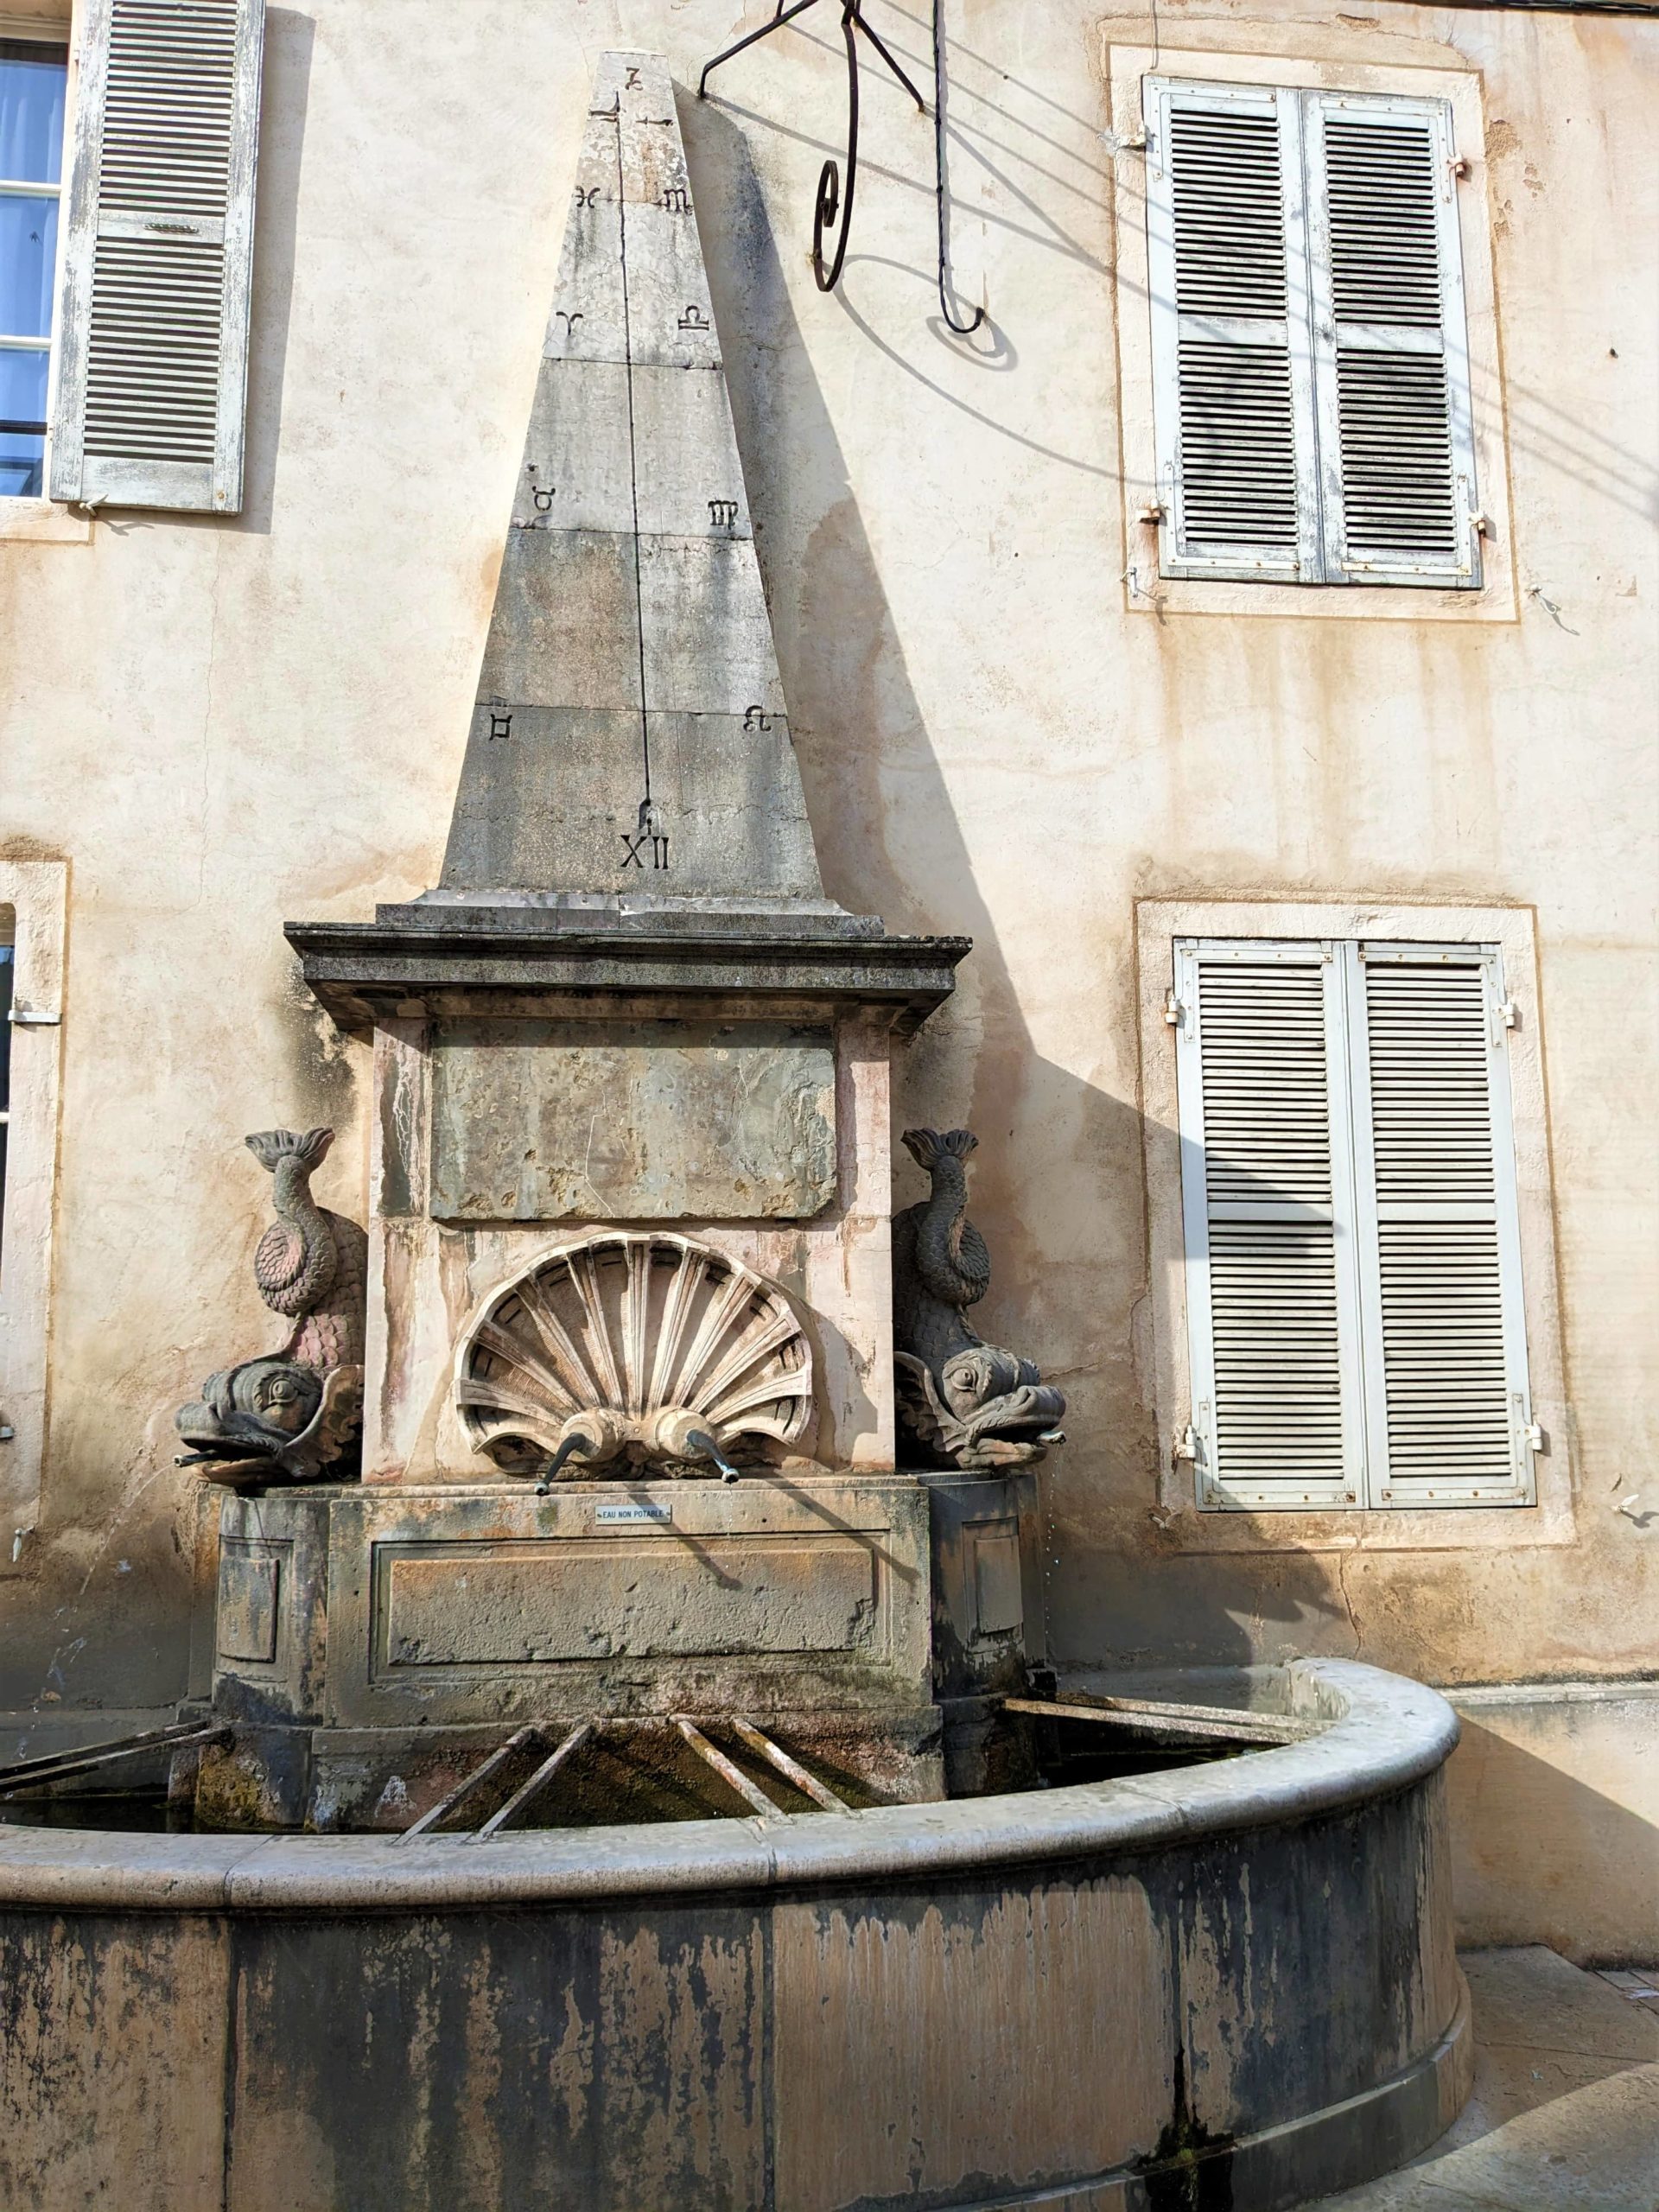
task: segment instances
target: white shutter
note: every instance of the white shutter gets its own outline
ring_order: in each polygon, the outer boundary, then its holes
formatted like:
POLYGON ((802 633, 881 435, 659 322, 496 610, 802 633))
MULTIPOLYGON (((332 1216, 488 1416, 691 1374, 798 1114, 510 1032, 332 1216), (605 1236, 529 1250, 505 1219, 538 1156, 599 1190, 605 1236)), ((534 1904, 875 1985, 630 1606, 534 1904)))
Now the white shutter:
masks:
POLYGON ((1182 84, 1154 78, 1146 80, 1149 278, 1163 572, 1172 575, 1296 577, 1318 571, 1318 523, 1298 95, 1265 88, 1182 84))
POLYGON ((1368 1349, 1368 1447, 1371 1502, 1379 1506, 1482 1504, 1529 1501, 1533 1482, 1506 1031, 1497 948, 1366 944, 1351 948, 1363 982, 1351 993, 1358 1223, 1368 1349))
POLYGON ((1363 1496, 1363 1399, 1351 1218, 1352 1161, 1343 1068, 1346 1021, 1342 969, 1330 944, 1185 941, 1177 944, 1178 1059, 1190 1347, 1200 1503, 1216 1505, 1313 1509, 1357 1503, 1363 1496))
POLYGON ((1305 96, 1315 351, 1327 581, 1475 586, 1480 580, 1468 364, 1450 110, 1441 102, 1322 92, 1305 96))
POLYGON ((247 342, 264 0, 88 0, 81 47, 51 475, 52 497, 80 502, 235 513, 241 505, 247 342))

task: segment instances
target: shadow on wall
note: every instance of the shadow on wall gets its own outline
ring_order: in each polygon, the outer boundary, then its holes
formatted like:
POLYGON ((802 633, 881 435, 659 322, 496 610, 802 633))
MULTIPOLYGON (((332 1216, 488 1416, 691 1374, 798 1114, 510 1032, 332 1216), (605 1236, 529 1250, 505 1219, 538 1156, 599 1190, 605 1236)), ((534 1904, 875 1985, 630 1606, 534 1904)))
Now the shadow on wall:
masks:
POLYGON ((1456 1916, 1459 1942, 1474 1947, 1541 1942, 1580 1964, 1649 1964, 1659 1957, 1659 1827, 1559 1766, 1522 1748, 1464 1714, 1460 1743, 1447 1768, 1456 1916))
MULTIPOLYGON (((953 998, 906 1049, 895 1071, 894 1122, 966 1123, 982 1139, 972 1176, 972 1211, 992 1245, 993 1288, 974 1319, 986 1337, 1030 1354, 1070 1395, 1072 1443, 1042 1468, 1052 1558, 1065 1560, 1071 1627, 1062 1611, 1055 1654, 1061 1662, 1237 1663, 1308 1649, 1351 1649, 1324 1567, 1291 1554, 1239 1563, 1170 1557, 1154 1575, 1102 1545, 1103 1508, 1150 1508, 1156 1497, 1159 1440, 1131 1350, 1131 1306, 1145 1291, 1141 1117, 1137 1109, 1037 1052, 916 696, 836 431, 788 296, 772 221, 739 121, 683 93, 682 118, 696 169, 708 266, 796 745, 829 893, 855 911, 880 913, 893 930, 965 933, 976 941, 953 998), (1035 1179, 1061 1166, 1065 1173, 1135 1196, 1114 1212, 1116 1246, 1059 1264, 1021 1217, 1035 1179), (784 602, 767 537, 804 544, 797 598, 784 602), (1041 1129, 1045 1157, 1016 1157, 1014 1132, 1041 1129), (1134 1421, 1112 1425, 1105 1409, 1133 1404, 1134 1421)), ((897 1205, 925 1194, 920 1174, 902 1165, 897 1205)), ((1127 963, 1116 984, 1132 1028, 1134 979, 1127 963)))

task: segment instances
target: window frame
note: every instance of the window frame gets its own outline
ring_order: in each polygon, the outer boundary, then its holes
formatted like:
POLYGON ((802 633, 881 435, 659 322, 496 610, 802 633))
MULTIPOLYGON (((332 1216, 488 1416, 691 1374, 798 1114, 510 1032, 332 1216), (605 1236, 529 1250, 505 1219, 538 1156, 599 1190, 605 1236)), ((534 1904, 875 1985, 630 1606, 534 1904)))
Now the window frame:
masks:
POLYGON ((1395 42, 1376 29, 1338 23, 1319 33, 1319 58, 1262 54, 1243 31, 1217 31, 1241 40, 1238 48, 1160 47, 1104 37, 1109 93, 1113 249, 1109 257, 1117 359, 1124 612, 1164 620, 1180 613, 1421 622, 1515 622, 1519 617, 1510 504, 1503 367, 1497 322, 1493 223, 1481 79, 1474 71, 1404 64, 1395 42), (1154 417, 1143 81, 1154 76, 1217 86, 1446 101, 1462 165, 1454 201, 1462 267, 1474 466, 1484 528, 1479 587, 1351 582, 1327 588, 1282 578, 1166 575, 1159 564, 1160 490, 1154 417))
POLYGON ((41 493, 0 493, 0 540, 86 543, 92 536, 92 518, 50 498, 48 490, 61 336, 67 198, 74 135, 80 24, 79 10, 66 3, 60 9, 20 14, 0 6, 0 39, 9 42, 37 44, 67 52, 67 61, 62 144, 57 194, 60 213, 51 287, 53 310, 48 339, 47 428, 43 442, 41 493))
POLYGON ((62 860, 0 861, 0 909, 11 914, 14 963, 5 1233, 0 1256, 0 1424, 13 1432, 0 1440, 0 1579, 26 1565, 25 1542, 38 1514, 47 1420, 48 1375, 60 1095, 68 868, 62 860))
MULTIPOLYGON (((0 176, 0 197, 52 200, 59 209, 52 268, 48 277, 48 296, 52 304, 45 334, 0 332, 0 351, 45 354, 46 379, 43 390, 43 416, 37 430, 41 441, 40 467, 41 493, 0 493, 0 499, 35 500, 43 496, 52 405, 52 383, 56 357, 63 224, 64 174, 69 151, 68 112, 70 61, 67 24, 61 41, 42 36, 17 36, 0 18, 0 48, 38 47, 62 58, 64 88, 64 120, 56 181, 0 176)), ((0 60, 15 58, 0 52, 0 60)))
POLYGON ((1174 1548, 1192 1553, 1377 1549, 1527 1548, 1574 1541, 1574 1428, 1566 1396, 1534 912, 1529 907, 1447 907, 1381 902, 1145 899, 1135 901, 1143 1158, 1148 1235, 1150 1360, 1158 1428, 1157 1520, 1174 1548), (1499 947, 1506 995, 1515 1014, 1508 1046, 1520 1261, 1532 1420, 1542 1433, 1534 1454, 1535 1502, 1525 1510, 1510 1503, 1201 1510, 1185 1434, 1193 1420, 1176 1033, 1171 1017, 1178 938, 1302 941, 1333 939, 1499 947))

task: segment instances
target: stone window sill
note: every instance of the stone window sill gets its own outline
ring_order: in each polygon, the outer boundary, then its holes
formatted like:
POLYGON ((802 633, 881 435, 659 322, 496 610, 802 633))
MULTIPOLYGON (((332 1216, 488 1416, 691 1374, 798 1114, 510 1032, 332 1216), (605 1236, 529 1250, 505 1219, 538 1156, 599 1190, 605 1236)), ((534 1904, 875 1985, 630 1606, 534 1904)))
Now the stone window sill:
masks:
POLYGON ((92 516, 44 498, 0 497, 0 541, 76 543, 88 543, 92 535, 92 516))

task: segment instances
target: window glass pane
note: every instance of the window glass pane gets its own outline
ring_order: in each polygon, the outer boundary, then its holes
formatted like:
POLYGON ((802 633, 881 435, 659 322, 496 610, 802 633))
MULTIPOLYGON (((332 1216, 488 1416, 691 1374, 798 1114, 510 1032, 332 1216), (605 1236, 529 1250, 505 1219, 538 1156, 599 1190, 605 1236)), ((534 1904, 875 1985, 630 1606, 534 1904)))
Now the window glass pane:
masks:
POLYGON ((43 467, 44 438, 41 434, 0 433, 0 498, 38 498, 43 496, 43 467))
POLYGON ((0 177, 12 181, 59 182, 60 175, 67 66, 67 49, 22 41, 0 40, 0 177))
POLYGON ((0 194, 0 335, 48 337, 51 328, 58 207, 56 199, 0 194))
POLYGON ((44 344, 36 349, 0 349, 0 423, 20 423, 32 427, 44 425, 48 379, 48 353, 44 344))

